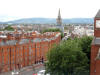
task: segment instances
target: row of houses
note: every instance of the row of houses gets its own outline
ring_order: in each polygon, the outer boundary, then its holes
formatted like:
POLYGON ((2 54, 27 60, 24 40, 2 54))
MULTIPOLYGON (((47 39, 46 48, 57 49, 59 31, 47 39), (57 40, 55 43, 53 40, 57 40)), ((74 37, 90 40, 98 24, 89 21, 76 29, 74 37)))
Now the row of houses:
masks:
POLYGON ((61 34, 58 32, 47 32, 43 34, 40 34, 36 32, 32 32, 19 34, 18 32, 13 32, 13 35, 12 33, 8 33, 3 35, 3 33, 1 33, 2 36, 0 38, 0 71, 4 72, 12 70, 17 69, 20 67, 20 68, 34 64, 38 63, 39 62, 45 61, 46 59, 46 55, 48 51, 52 48, 54 44, 59 44, 59 43, 61 39, 61 34))

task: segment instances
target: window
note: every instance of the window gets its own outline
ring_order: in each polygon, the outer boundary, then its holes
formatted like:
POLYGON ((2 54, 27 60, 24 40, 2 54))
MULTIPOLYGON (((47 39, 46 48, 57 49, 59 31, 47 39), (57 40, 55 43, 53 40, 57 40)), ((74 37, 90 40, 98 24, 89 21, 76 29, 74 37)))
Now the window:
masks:
POLYGON ((9 59, 8 60, 8 64, 10 64, 9 59))
POLYGON ((22 63, 23 58, 22 60, 22 57, 20 59, 22 63))
POLYGON ((7 54, 7 59, 8 57, 7 61, 8 63, 6 64, 9 64, 9 59, 10 61, 9 56, 9 54, 7 54))
POLYGON ((29 55, 31 55, 32 51, 31 46, 29 46, 29 55))
POLYGON ((21 46, 20 48, 22 52, 23 48, 23 47, 21 46))
POLYGON ((20 54, 21 54, 22 57, 22 50, 20 54))
POLYGON ((4 51, 2 47, 2 65, 4 65, 4 51))
POLYGON ((25 60, 27 60, 27 57, 25 57, 25 60))
POLYGON ((29 56, 29 60, 31 60, 31 56, 29 56))
POLYGON ((14 64, 14 60, 12 60, 12 64, 14 64))

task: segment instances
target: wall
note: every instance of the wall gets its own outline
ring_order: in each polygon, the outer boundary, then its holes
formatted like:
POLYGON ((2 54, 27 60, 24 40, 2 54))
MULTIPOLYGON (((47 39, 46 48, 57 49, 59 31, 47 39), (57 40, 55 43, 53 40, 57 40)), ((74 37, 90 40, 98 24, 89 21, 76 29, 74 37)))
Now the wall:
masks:
POLYGON ((100 47, 99 45, 92 45, 91 48, 91 58, 90 71, 90 75, 100 75, 100 60, 96 59, 98 52, 98 51, 100 47))
MULTIPOLYGON (((53 44, 59 44, 61 39, 61 38, 60 34, 59 36, 52 40, 46 41, 48 40, 37 42, 33 42, 29 41, 29 43, 20 44, 18 43, 15 45, 8 45, 0 46, 0 71, 5 72, 12 70, 17 69, 30 65, 35 64, 42 61, 43 60, 45 61, 46 59, 46 55, 47 53, 50 49, 51 48, 53 47, 53 44)), ((54 35, 48 36, 48 38, 55 37, 56 34, 58 34, 58 33, 54 33, 54 35)), ((43 36, 37 36, 40 38, 43 36)), ((32 37, 31 38, 32 40, 32 37)))

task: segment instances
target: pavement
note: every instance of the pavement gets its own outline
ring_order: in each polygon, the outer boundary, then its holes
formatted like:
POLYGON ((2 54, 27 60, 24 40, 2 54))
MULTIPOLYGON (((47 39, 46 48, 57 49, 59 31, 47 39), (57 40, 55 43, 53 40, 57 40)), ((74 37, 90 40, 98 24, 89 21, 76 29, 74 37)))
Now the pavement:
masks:
MULTIPOLYGON (((36 73, 40 71, 40 70, 44 70, 45 69, 44 64, 40 64, 42 63, 38 64, 34 64, 34 66, 29 66, 19 69, 21 70, 17 70, 15 71, 19 71, 19 75, 33 75, 33 73, 36 73)), ((0 75, 12 75, 11 72, 13 71, 9 71, 9 72, 0 73, 0 75)))

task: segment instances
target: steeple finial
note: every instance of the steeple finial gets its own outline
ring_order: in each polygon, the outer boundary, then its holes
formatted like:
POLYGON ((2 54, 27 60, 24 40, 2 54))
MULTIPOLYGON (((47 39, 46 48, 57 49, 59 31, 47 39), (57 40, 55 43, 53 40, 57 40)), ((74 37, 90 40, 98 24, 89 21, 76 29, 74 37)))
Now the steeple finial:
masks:
POLYGON ((59 7, 58 17, 60 17, 61 19, 60 9, 59 7))

